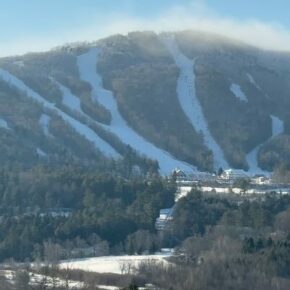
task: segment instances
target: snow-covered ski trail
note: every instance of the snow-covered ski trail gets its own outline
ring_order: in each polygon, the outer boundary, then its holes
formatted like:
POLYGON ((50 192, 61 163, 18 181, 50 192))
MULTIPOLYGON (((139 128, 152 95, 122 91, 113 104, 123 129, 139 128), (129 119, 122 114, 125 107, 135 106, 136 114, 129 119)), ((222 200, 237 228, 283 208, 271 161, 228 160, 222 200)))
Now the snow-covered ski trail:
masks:
POLYGON ((80 135, 84 136, 87 140, 91 141, 99 150, 109 157, 115 158, 119 158, 120 156, 111 145, 107 143, 102 139, 91 129, 87 126, 78 121, 62 111, 58 108, 57 108, 55 104, 48 101, 30 88, 22 81, 13 75, 6 71, 0 68, 0 77, 5 81, 14 87, 23 92, 29 97, 35 101, 39 103, 44 107, 48 109, 52 110, 56 113, 66 122, 77 131, 80 135))
POLYGON ((75 111, 81 114, 83 114, 83 112, 81 108, 81 103, 80 99, 73 94, 71 92, 67 87, 58 82, 54 81, 61 91, 62 93, 62 104, 66 106, 73 111, 75 111))
MULTIPOLYGON (((261 169, 258 164, 258 153, 263 144, 260 144, 249 153, 247 154, 246 158, 249 168, 248 172, 252 174, 260 174, 269 175, 269 172, 267 172, 261 169)), ((272 126, 272 135, 270 139, 274 137, 284 133, 284 122, 277 117, 272 115, 271 114, 272 126)))
POLYGON ((88 52, 79 56, 77 62, 81 79, 89 83, 92 87, 92 96, 94 100, 105 107, 111 114, 112 119, 110 125, 106 126, 108 130, 117 136, 124 143, 129 145, 140 153, 159 162, 160 172, 166 175, 171 173, 173 169, 177 167, 187 172, 190 172, 197 169, 186 163, 176 159, 168 153, 158 148, 154 145, 146 140, 131 128, 120 114, 116 100, 111 91, 109 91, 103 88, 102 79, 100 75, 97 71, 97 66, 100 49, 96 48, 91 48, 88 52))
POLYGON ((181 106, 186 116, 187 116, 195 130, 203 134, 205 145, 213 152, 214 162, 214 166, 216 170, 220 167, 224 168, 228 168, 229 166, 224 156, 224 154, 221 148, 217 143, 211 134, 205 117, 203 113, 202 108, 196 94, 194 69, 195 61, 188 58, 181 52, 174 38, 175 37, 163 37, 162 40, 165 45, 171 54, 176 64, 180 71, 177 87, 177 95, 181 106))

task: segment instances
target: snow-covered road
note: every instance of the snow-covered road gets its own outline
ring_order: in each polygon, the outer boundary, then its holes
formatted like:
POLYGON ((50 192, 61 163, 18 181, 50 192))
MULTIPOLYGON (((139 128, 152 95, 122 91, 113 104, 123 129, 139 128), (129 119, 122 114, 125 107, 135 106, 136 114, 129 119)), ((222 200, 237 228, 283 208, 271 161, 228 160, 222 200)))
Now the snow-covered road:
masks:
POLYGON ((217 170, 219 167, 226 168, 230 167, 225 159, 224 154, 221 148, 217 143, 213 137, 208 127, 208 124, 197 96, 196 94, 194 69, 195 61, 188 58, 181 52, 174 38, 169 36, 162 38, 163 43, 164 43, 174 59, 176 64, 180 71, 177 87, 177 95, 181 106, 186 116, 187 116, 195 130, 203 134, 205 145, 213 152, 214 162, 214 166, 217 170))

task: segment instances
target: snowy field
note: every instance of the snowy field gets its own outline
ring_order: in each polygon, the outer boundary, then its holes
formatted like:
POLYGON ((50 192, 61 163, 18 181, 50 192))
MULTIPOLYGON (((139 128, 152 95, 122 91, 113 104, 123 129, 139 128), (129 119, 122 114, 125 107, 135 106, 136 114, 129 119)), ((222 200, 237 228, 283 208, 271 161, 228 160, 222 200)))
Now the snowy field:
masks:
POLYGON ((100 75, 96 70, 96 66, 100 52, 99 48, 92 48, 86 53, 79 56, 77 62, 81 79, 89 83, 93 87, 92 96, 94 100, 105 107, 111 114, 112 119, 110 125, 105 128, 117 136, 126 144, 128 144, 138 152, 145 155, 150 158, 158 161, 159 163, 161 173, 166 174, 171 173, 173 169, 177 167, 186 172, 192 172, 195 168, 192 166, 176 159, 167 152, 162 150, 146 140, 132 129, 127 123, 120 113, 118 107, 116 100, 111 92, 103 88, 102 79, 100 75))
POLYGON ((60 263, 60 268, 67 269, 65 268, 71 269, 75 269, 93 272, 100 273, 110 273, 121 274, 125 271, 124 266, 129 264, 131 268, 136 267, 142 262, 149 261, 153 261, 167 264, 169 263, 164 259, 170 255, 166 254, 157 254, 155 255, 129 256, 128 255, 124 256, 108 256, 92 258, 82 259, 76 260, 64 261, 60 263))
POLYGON ((198 98, 196 94, 194 69, 195 61, 188 58, 182 53, 176 43, 175 39, 172 37, 164 37, 162 40, 171 54, 174 59, 176 64, 180 71, 177 87, 177 93, 180 104, 185 114, 190 121, 196 132, 202 132, 206 146, 213 152, 214 160, 214 165, 216 169, 220 167, 225 168, 230 168, 227 162, 225 159, 224 154, 221 148, 217 143, 211 134, 208 125, 198 98))
POLYGON ((51 134, 49 132, 49 126, 51 119, 51 117, 45 114, 42 114, 38 122, 43 131, 46 136, 51 136, 51 134))
MULTIPOLYGON (((33 288, 33 286, 37 286, 41 284, 45 281, 47 289, 53 289, 56 287, 67 287, 68 285, 68 289, 72 290, 76 290, 82 288, 86 286, 85 283, 77 281, 70 280, 66 281, 57 277, 53 278, 49 276, 45 276, 40 274, 32 273, 34 272, 29 272, 30 279, 30 283, 29 283, 33 288)), ((7 270, 0 270, 0 277, 2 276, 6 278, 11 284, 14 284, 16 273, 15 271, 7 270)), ((110 290, 119 290, 120 288, 115 286, 103 285, 95 285, 99 288, 97 289, 110 290)))

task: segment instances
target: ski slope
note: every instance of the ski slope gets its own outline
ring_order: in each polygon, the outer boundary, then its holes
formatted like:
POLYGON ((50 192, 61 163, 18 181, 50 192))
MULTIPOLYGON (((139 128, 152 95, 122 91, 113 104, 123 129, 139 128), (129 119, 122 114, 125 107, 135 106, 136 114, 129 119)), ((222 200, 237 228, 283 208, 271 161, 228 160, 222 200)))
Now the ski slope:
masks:
POLYGON ((235 84, 231 84, 230 88, 231 92, 235 95, 235 97, 244 102, 248 102, 248 98, 247 97, 244 93, 239 85, 235 84))
POLYGON ((69 89, 60 83, 55 81, 62 93, 62 104, 66 106, 73 111, 75 111, 81 114, 83 114, 83 112, 81 108, 81 103, 80 99, 73 94, 71 92, 69 89))
POLYGON ((0 78, 16 88, 21 91, 29 97, 40 104, 45 108, 52 110, 59 116, 67 123, 74 128, 76 132, 83 136, 88 140, 92 142, 96 147, 108 157, 118 158, 121 156, 111 146, 103 140, 91 129, 77 120, 73 118, 56 107, 55 104, 48 101, 30 88, 26 85, 19 79, 8 72, 0 68, 0 78))
POLYGON ((111 91, 109 91, 103 88, 102 79, 96 68, 100 51, 98 48, 91 48, 88 52, 78 57, 77 62, 79 70, 80 78, 84 81, 88 82, 92 87, 92 96, 94 100, 105 107, 111 114, 111 124, 106 127, 109 131, 119 137, 122 142, 129 145, 140 153, 159 162, 160 172, 166 175, 171 173, 173 169, 177 167, 184 171, 189 172, 196 169, 190 165, 176 159, 168 153, 158 148, 154 145, 146 140, 131 128, 120 114, 116 100, 111 91))
POLYGON ((248 168, 248 173, 252 175, 259 174, 268 175, 269 173, 265 171, 264 171, 259 167, 258 162, 258 153, 262 145, 263 144, 261 144, 256 147, 249 153, 246 155, 246 159, 249 169, 248 168))
POLYGON ((9 130, 9 128, 8 124, 4 119, 0 118, 0 128, 2 128, 8 130, 9 130))
POLYGON ((177 66, 180 71, 177 87, 177 95, 181 106, 186 116, 187 116, 195 130, 203 134, 205 145, 213 152, 214 162, 214 166, 216 170, 220 167, 225 168, 230 167, 225 159, 224 154, 221 148, 217 143, 211 134, 205 117, 203 113, 202 108, 196 94, 195 81, 195 77, 194 70, 195 60, 191 60, 184 55, 182 53, 178 47, 173 37, 164 37, 162 40, 173 57, 177 66))
MULTIPOLYGON (((263 144, 260 144, 255 148, 246 156, 246 160, 248 164, 249 168, 248 172, 252 174, 264 174, 268 176, 269 172, 264 171, 259 167, 258 162, 258 153, 263 144)), ((270 139, 283 133, 284 133, 284 122, 277 117, 272 115, 271 114, 272 126, 272 135, 270 139)))

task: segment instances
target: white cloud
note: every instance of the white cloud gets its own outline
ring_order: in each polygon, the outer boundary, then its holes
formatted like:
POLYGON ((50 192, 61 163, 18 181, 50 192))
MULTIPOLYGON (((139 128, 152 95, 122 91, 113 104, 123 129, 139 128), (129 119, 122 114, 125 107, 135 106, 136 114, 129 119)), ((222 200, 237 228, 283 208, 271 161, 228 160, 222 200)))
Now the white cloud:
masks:
POLYGON ((125 34, 131 31, 153 30, 157 32, 168 31, 177 31, 186 29, 190 29, 216 33, 230 37, 264 49, 268 49, 284 51, 290 51, 290 31, 278 23, 267 23, 253 19, 249 19, 245 21, 222 17, 208 7, 205 0, 195 0, 188 4, 172 7, 162 13, 154 18, 147 19, 134 17, 122 14, 96 15, 95 19, 89 26, 63 32, 59 32, 57 37, 35 37, 31 39, 19 40, 1 44, 0 51, 0 56, 15 54, 19 54, 31 51, 43 51, 65 43, 79 41, 93 41, 106 36, 118 33, 125 34))
POLYGON ((198 6, 194 5, 192 9, 176 7, 154 19, 148 20, 133 18, 120 17, 110 22, 106 27, 105 34, 124 33, 134 30, 153 30, 157 32, 168 31, 177 31, 186 29, 190 29, 216 33, 219 34, 242 41, 251 45, 266 49, 286 51, 290 51, 290 31, 285 28, 280 24, 276 23, 267 23, 252 19, 244 21, 240 21, 233 19, 222 17, 216 14, 204 5, 199 4, 198 6))

